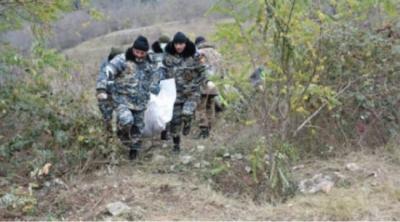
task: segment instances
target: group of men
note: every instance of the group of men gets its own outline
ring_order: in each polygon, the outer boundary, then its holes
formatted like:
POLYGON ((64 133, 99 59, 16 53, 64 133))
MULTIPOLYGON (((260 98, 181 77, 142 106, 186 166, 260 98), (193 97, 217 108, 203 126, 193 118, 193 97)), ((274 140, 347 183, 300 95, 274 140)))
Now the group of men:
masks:
POLYGON ((197 109, 199 110, 200 118, 199 124, 201 131, 199 136, 204 138, 208 137, 214 112, 214 101, 218 93, 214 84, 208 78, 216 73, 215 63, 220 59, 220 55, 209 45, 203 37, 197 37, 194 44, 183 32, 177 32, 171 42, 168 36, 162 36, 150 46, 146 37, 138 36, 131 47, 124 52, 113 47, 108 57, 101 66, 96 86, 97 98, 107 131, 112 134, 112 115, 115 110, 117 123, 117 136, 125 146, 129 148, 129 159, 136 159, 142 146, 142 131, 144 127, 144 114, 150 99, 150 93, 158 94, 160 90, 160 80, 171 78, 175 79, 176 89, 176 98, 173 110, 173 116, 171 122, 167 125, 166 130, 161 133, 161 139, 167 140, 172 136, 173 144, 173 152, 180 153, 181 135, 189 135, 192 123, 197 109))

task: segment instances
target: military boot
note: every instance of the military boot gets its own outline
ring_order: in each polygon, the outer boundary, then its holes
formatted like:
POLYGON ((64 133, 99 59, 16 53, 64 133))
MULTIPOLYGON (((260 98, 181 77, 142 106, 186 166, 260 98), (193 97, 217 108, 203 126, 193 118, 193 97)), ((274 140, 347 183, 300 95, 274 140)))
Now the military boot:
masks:
POLYGON ((163 130, 161 133, 161 140, 167 141, 168 139, 169 141, 169 134, 168 130, 163 130))
POLYGON ((132 160, 136 159, 138 155, 142 145, 142 142, 140 138, 141 137, 140 130, 139 128, 133 125, 130 129, 130 133, 129 135, 131 143, 129 155, 129 158, 132 160))
POLYGON ((129 154, 129 158, 130 160, 134 160, 137 159, 139 152, 139 151, 141 148, 141 143, 139 140, 138 142, 134 142, 130 148, 129 154))
POLYGON ((132 149, 130 149, 129 154, 129 159, 131 160, 135 160, 137 158, 138 154, 138 150, 132 149))
POLYGON ((200 127, 200 132, 198 138, 201 139, 205 139, 209 137, 209 127, 200 127))
POLYGON ((177 154, 180 153, 180 136, 175 136, 177 137, 173 137, 173 144, 174 142, 173 152, 177 154))

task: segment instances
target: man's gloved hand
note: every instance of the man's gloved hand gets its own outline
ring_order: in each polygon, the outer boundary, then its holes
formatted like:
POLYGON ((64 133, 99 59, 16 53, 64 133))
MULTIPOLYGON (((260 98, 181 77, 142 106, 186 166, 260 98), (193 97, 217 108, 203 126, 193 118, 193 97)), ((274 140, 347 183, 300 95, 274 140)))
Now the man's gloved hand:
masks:
POLYGON ((199 60, 200 64, 206 64, 207 63, 207 59, 204 53, 200 52, 199 55, 199 60))
POLYGON ((107 93, 104 91, 98 91, 97 94, 97 100, 106 100, 108 97, 107 93))

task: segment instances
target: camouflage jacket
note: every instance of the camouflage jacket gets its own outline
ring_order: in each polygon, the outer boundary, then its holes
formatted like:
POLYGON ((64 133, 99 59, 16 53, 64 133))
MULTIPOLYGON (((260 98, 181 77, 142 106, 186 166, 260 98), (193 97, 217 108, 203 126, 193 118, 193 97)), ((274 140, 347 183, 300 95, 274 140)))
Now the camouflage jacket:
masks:
POLYGON ((99 91, 104 91, 108 93, 106 94, 111 94, 111 87, 109 83, 109 82, 113 82, 111 81, 115 80, 107 77, 106 67, 109 63, 107 59, 106 59, 104 60, 103 60, 100 66, 100 69, 96 83, 96 90, 99 91))
POLYGON ((165 56, 165 53, 162 53, 150 52, 149 55, 150 58, 153 63, 157 68, 161 68, 163 65, 163 60, 165 56))
POLYGON ((152 62, 159 68, 163 66, 163 60, 165 56, 166 53, 165 52, 162 48, 159 42, 157 41, 152 44, 151 49, 149 53, 149 56, 152 62))
POLYGON ((210 45, 206 43, 202 43, 197 47, 199 53, 205 56, 205 61, 207 68, 207 78, 211 77, 212 76, 218 76, 219 78, 223 78, 223 74, 224 74, 222 66, 222 58, 221 54, 217 51, 213 45, 210 45))
MULTIPOLYGON (((172 43, 166 46, 166 54, 163 61, 164 68, 166 69, 165 73, 167 78, 175 78, 177 93, 176 103, 182 103, 189 99, 199 99, 201 95, 200 87, 205 80, 205 66, 200 63, 200 58, 196 54, 195 48, 189 52, 187 48, 183 53, 179 55, 174 52, 172 43)), ((187 46, 188 49, 188 43, 187 46)))
POLYGON ((107 86, 111 86, 112 98, 114 102, 115 106, 122 104, 126 105, 129 109, 136 110, 143 110, 145 109, 150 98, 150 92, 158 95, 159 89, 159 82, 163 76, 162 69, 157 69, 154 64, 151 63, 149 59, 146 60, 142 63, 136 63, 130 60, 127 60, 125 54, 120 54, 110 61, 102 70, 103 73, 99 76, 105 76, 107 80, 107 86))

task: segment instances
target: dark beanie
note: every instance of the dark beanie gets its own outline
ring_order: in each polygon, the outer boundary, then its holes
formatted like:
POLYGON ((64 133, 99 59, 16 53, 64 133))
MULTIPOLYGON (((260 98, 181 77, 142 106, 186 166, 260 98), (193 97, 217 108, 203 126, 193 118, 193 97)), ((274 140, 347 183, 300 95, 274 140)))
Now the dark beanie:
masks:
POLYGON ((188 39, 185 34, 181 32, 177 32, 174 37, 173 39, 173 43, 186 43, 188 39))
POLYGON ((198 36, 195 40, 195 44, 197 45, 206 41, 206 39, 202 36, 198 36))
POLYGON ((146 37, 140 35, 140 37, 139 35, 135 41, 134 40, 133 48, 144 51, 148 51, 149 49, 149 45, 148 41, 146 37))

